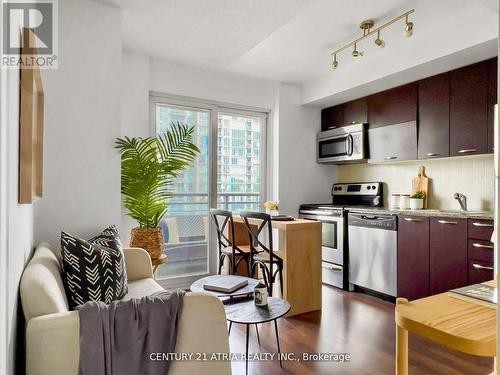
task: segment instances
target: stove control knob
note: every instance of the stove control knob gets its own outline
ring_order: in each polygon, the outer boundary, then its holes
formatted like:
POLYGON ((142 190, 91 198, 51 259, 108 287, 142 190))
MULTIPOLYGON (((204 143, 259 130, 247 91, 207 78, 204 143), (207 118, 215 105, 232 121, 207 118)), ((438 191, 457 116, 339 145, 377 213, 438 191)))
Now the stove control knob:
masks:
POLYGON ((372 187, 371 186, 367 186, 367 188, 369 191, 372 187))

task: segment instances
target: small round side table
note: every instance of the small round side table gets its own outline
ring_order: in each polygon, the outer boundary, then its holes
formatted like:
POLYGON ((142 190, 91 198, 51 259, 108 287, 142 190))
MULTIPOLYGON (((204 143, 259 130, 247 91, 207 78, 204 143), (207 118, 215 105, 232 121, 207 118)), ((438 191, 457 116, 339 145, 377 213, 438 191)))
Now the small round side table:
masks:
POLYGON ((260 339, 257 325, 263 323, 274 321, 274 326, 276 335, 278 354, 281 367, 282 365, 277 320, 287 314, 291 310, 291 305, 284 299, 273 297, 268 297, 268 305, 261 307, 256 306, 253 299, 242 298, 246 296, 252 296, 254 288, 259 282, 258 280, 241 276, 230 276, 248 280, 248 285, 229 294, 205 290, 203 286, 207 283, 215 281, 226 276, 218 275, 213 275, 197 280, 191 285, 190 290, 194 292, 205 292, 216 296, 223 302, 227 321, 229 321, 229 334, 230 334, 233 323, 242 324, 246 324, 246 374, 248 374, 248 363, 249 333, 250 325, 255 325, 259 344, 260 344, 260 339))
POLYGON ((246 374, 248 374, 248 359, 249 337, 249 329, 250 325, 263 323, 273 321, 275 330, 280 367, 282 366, 280 347, 278 331, 277 320, 288 313, 291 307, 287 301, 280 298, 272 297, 268 297, 268 305, 263 307, 256 306, 253 300, 243 302, 233 301, 228 301, 225 305, 226 318, 230 323, 230 330, 233 323, 246 324, 246 374))

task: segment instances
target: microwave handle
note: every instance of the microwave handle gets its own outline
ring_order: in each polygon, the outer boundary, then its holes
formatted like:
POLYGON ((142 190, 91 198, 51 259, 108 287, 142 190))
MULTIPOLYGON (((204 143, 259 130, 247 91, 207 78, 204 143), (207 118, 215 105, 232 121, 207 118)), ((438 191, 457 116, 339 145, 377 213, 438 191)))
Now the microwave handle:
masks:
POLYGON ((347 154, 349 157, 353 155, 353 138, 351 134, 348 134, 346 139, 347 143, 347 154))

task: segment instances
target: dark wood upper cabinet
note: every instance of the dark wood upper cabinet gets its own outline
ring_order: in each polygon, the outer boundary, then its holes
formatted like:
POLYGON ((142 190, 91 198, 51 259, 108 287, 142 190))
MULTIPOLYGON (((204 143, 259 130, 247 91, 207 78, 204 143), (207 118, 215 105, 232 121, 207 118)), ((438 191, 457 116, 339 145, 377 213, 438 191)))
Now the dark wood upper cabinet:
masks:
POLYGON ((430 224, 430 295, 445 292, 451 289, 461 287, 467 284, 468 263, 467 254, 467 220, 463 219, 444 217, 430 217, 430 224))
POLYGON ((366 97, 351 101, 343 104, 344 116, 344 124, 347 125, 359 123, 367 123, 368 117, 367 98, 366 97))
POLYGON ((322 131, 358 123, 367 123, 367 98, 366 97, 323 109, 321 119, 321 127, 322 131))
POLYGON ((421 80, 418 85, 419 128, 418 135, 418 159, 425 159, 449 156, 450 118, 450 78, 448 72, 421 80))
POLYGON ((368 97, 368 117, 369 127, 373 128, 412 121, 416 121, 417 117, 417 83, 411 83, 406 85, 401 86, 372 95, 368 97))
POLYGON ((488 126, 487 122, 488 114, 488 61, 486 61, 461 68, 450 72, 450 155, 455 156, 486 153, 488 152, 488 126))
POLYGON ((401 215, 399 219, 398 238, 398 252, 397 256, 398 272, 397 276, 398 296, 411 300, 425 297, 429 295, 429 218, 420 216, 403 216, 401 215))
POLYGON ((339 105, 335 106, 326 108, 321 111, 321 130, 323 131, 336 128, 336 127, 343 126, 344 120, 343 105, 339 105))
POLYGON ((368 163, 374 163, 409 160, 416 160, 417 156, 417 127, 415 121, 368 129, 368 163))
POLYGON ((498 101, 497 96, 498 74, 498 58, 493 58, 488 61, 488 105, 487 134, 488 138, 487 151, 489 154, 494 152, 494 108, 498 101))

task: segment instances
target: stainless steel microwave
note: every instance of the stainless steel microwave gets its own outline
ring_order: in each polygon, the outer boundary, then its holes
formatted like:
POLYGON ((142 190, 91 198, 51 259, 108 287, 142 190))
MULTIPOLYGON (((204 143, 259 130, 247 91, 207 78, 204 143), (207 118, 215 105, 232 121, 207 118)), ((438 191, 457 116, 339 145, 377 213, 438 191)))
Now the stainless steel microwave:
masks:
POLYGON ((318 163, 335 163, 339 164, 350 163, 361 163, 366 161, 365 156, 365 124, 360 123, 320 132, 317 136, 317 159, 318 163))

